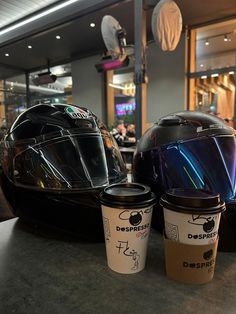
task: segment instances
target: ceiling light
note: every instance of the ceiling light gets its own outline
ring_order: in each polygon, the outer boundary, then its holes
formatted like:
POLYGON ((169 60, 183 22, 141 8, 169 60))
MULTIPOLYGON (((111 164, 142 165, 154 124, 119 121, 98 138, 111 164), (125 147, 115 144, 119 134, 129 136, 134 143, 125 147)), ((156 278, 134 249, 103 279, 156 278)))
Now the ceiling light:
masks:
POLYGON ((234 74, 234 71, 230 71, 229 74, 232 75, 234 74))
POLYGON ((0 35, 6 34, 7 33, 20 27, 30 23, 43 17, 55 12, 59 10, 76 2, 81 1, 79 0, 69 0, 57 5, 56 5, 51 8, 33 16, 11 26, 6 28, 1 31, 0 30, 0 35))
POLYGON ((95 23, 90 23, 90 27, 94 28, 95 27, 95 23))
POLYGON ((206 79, 207 77, 207 75, 203 75, 205 76, 201 76, 201 79, 206 79))
POLYGON ((9 53, 5 53, 5 56, 8 57, 9 55, 9 53))
MULTIPOLYGON (((44 92, 55 94, 55 89, 50 88, 46 87, 31 85, 30 83, 30 90, 39 91, 46 91, 44 92)), ((21 87, 25 88, 25 84, 21 83, 14 83, 14 86, 19 87, 21 87)), ((64 92, 65 91, 57 90, 57 93, 63 94, 64 92)), ((10 82, 8 81, 6 81, 6 85, 9 85, 10 82)))
POLYGON ((60 40, 58 39, 61 39, 61 36, 57 35, 56 38, 56 39, 60 40))
POLYGON ((27 46, 29 47, 27 48, 32 49, 32 46, 30 45, 27 46))
POLYGON ((226 34, 224 37, 224 41, 227 42, 228 40, 228 36, 226 34))
POLYGON ((212 77, 218 77, 220 75, 217 73, 215 73, 210 76, 212 77))
POLYGON ((113 87, 117 89, 125 90, 127 89, 123 86, 118 84, 109 83, 108 85, 111 87, 113 87))
POLYGON ((209 44, 208 38, 205 42, 205 45, 208 46, 209 44))
POLYGON ((204 65, 202 64, 200 64, 200 67, 204 67, 204 65))
POLYGON ((63 75, 61 74, 65 73, 65 69, 61 66, 56 66, 58 67, 53 67, 53 73, 56 75, 63 75))

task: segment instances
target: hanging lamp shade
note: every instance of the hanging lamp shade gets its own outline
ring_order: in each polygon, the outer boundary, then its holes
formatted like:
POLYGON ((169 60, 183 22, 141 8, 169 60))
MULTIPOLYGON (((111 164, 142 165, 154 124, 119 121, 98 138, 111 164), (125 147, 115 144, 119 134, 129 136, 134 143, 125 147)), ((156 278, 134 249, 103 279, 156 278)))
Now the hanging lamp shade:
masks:
POLYGON ((171 0, 161 0, 155 7, 153 11, 152 18, 152 32, 156 43, 160 46, 163 51, 174 51, 177 46, 179 42, 182 29, 182 16, 179 8, 175 2, 171 0))

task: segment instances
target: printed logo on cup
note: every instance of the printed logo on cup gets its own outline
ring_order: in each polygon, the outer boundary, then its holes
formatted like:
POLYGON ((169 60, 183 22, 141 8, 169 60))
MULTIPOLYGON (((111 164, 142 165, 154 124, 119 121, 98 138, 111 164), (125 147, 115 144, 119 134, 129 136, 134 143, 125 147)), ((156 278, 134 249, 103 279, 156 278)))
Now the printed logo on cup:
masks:
POLYGON ((201 215, 192 215, 192 219, 187 221, 189 224, 198 225, 196 226, 201 226, 200 229, 205 233, 193 234, 189 233, 188 236, 189 239, 209 239, 213 238, 217 235, 217 231, 212 232, 210 232, 214 230, 215 226, 215 218, 216 220, 217 216, 212 216, 208 217, 201 215))
POLYGON ((143 215, 146 214, 148 214, 152 211, 150 210, 152 209, 148 208, 143 211, 144 210, 132 210, 134 211, 126 210, 122 211, 119 215, 119 219, 122 220, 128 220, 130 224, 133 227, 116 226, 116 230, 119 231, 126 232, 130 232, 134 231, 134 232, 143 230, 148 228, 150 224, 149 223, 142 225, 140 225, 143 219, 143 215))
POLYGON ((183 267, 186 268, 195 268, 197 269, 208 268, 208 271, 209 273, 213 271, 213 266, 215 263, 215 258, 211 258, 213 257, 213 250, 211 249, 203 253, 203 259, 207 261, 205 262, 194 262, 184 261, 183 263, 183 267))
POLYGON ((214 228, 215 224, 214 219, 215 219, 215 215, 214 217, 207 217, 199 215, 192 215, 192 222, 191 220, 187 221, 191 224, 198 225, 203 227, 203 231, 207 233, 211 232, 214 228))
POLYGON ((213 255, 213 251, 211 248, 210 250, 203 253, 203 257, 205 260, 209 260, 213 255))

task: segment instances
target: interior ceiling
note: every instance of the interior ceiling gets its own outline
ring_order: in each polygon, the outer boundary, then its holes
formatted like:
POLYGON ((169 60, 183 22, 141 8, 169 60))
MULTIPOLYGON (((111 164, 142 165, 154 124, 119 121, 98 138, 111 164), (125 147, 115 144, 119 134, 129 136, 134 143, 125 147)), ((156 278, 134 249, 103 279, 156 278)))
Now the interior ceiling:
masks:
MULTIPOLYGON (((15 75, 23 71, 32 71, 47 67, 47 60, 49 60, 51 65, 56 65, 61 63, 65 63, 71 60, 98 53, 102 53, 105 49, 100 30, 100 26, 103 16, 109 14, 116 18, 126 30, 127 34, 127 42, 133 45, 134 31, 134 5, 133 1, 126 1, 113 6, 67 22, 56 27, 4 46, 0 47, 0 77, 1 79, 15 75), (88 26, 92 21, 97 25, 93 28, 88 26), (60 35, 61 39, 57 40, 55 35, 60 35), (32 45, 32 49, 27 48, 28 45, 32 45), (6 52, 10 55, 8 57, 4 56, 6 52)), ((190 27, 236 16, 236 7, 235 0, 200 0, 196 1, 182 0, 175 0, 179 7, 182 13, 184 25, 190 27)), ((148 6, 147 13, 147 26, 148 38, 152 40, 151 27, 151 19, 153 6, 159 1, 145 0, 148 6)), ((38 3, 38 1, 14 0, 6 2, 15 2, 20 8, 22 4, 31 3, 38 3)), ((40 3, 46 5, 54 1, 40 1, 40 3)), ((7 1, 0 1, 0 6, 7 1)))
POLYGON ((59 0, 39 0, 41 1, 35 0, 9 0, 5 1, 0 1, 0 13, 1 11, 0 28, 1 28, 22 18, 47 6, 48 6, 58 1, 59 0))

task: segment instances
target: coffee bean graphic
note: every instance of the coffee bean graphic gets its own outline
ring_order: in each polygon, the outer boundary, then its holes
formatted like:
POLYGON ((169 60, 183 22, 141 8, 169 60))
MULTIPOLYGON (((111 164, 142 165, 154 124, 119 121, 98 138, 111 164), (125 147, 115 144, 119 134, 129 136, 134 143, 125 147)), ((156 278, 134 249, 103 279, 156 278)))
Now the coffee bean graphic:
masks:
POLYGON ((203 257, 205 260, 209 260, 213 255, 213 251, 211 248, 211 250, 204 252, 203 257))
POLYGON ((138 212, 132 212, 130 215, 129 221, 131 225, 136 226, 140 224, 142 220, 142 215, 138 212))
POLYGON ((203 230, 207 233, 211 232, 214 228, 215 224, 214 220, 211 220, 207 221, 207 222, 203 224, 203 230))

